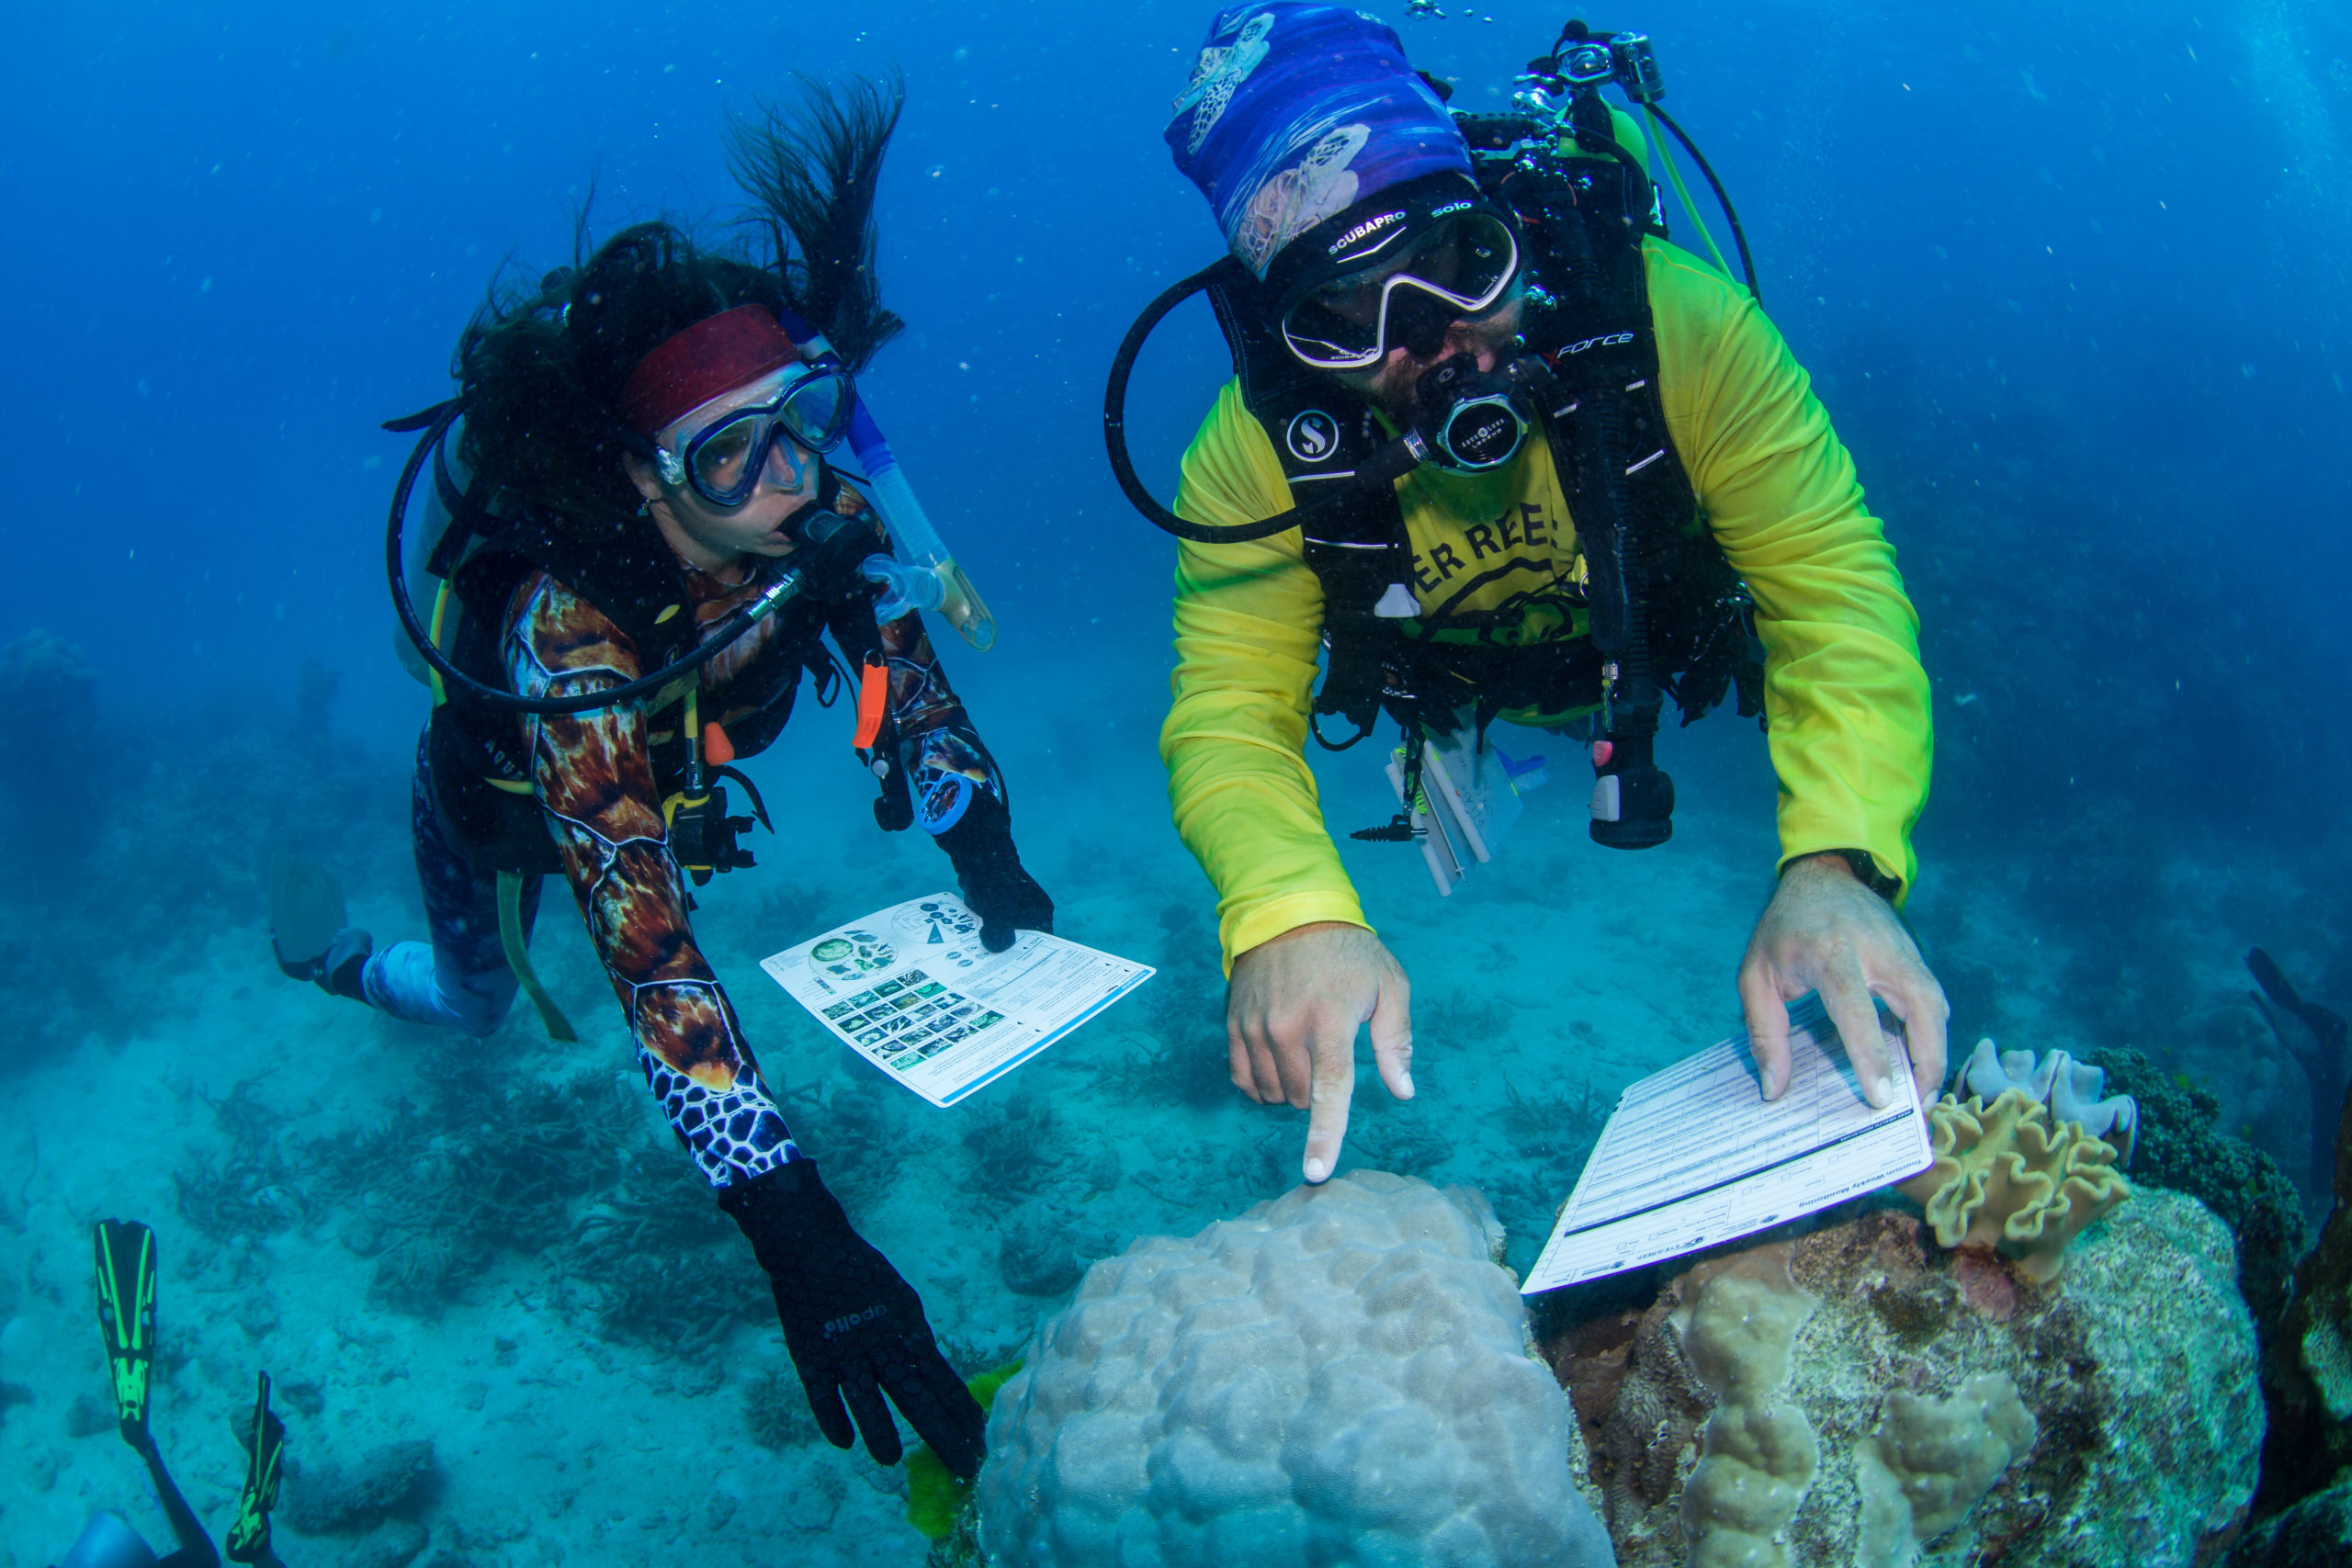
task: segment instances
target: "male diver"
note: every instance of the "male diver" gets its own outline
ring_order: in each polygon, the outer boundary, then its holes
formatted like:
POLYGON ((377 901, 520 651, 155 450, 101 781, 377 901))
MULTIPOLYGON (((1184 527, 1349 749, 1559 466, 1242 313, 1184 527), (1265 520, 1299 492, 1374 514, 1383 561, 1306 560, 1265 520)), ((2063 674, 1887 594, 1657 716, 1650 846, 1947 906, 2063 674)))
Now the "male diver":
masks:
MULTIPOLYGON (((1019 863, 1003 780, 949 685, 912 604, 928 601, 983 647, 993 629, 952 561, 910 567, 885 552, 922 523, 851 378, 902 324, 880 307, 872 280, 871 199, 898 105, 862 82, 844 99, 814 91, 804 117, 739 127, 731 152, 771 250, 754 260, 708 251, 666 222, 634 226, 526 295, 486 309, 459 341, 458 399, 400 427, 424 430, 393 506, 393 560, 410 486, 429 468, 432 498, 452 519, 426 564, 443 581, 427 626, 395 581, 397 608, 435 674, 436 704, 420 745, 413 793, 414 850, 433 939, 372 952, 366 932, 345 930, 315 953, 278 949, 289 971, 395 1016, 485 1036, 497 1028, 520 984, 567 1038, 523 951, 541 874, 565 874, 624 1011, 647 1080, 675 1132, 768 1272, 782 1328, 820 1427, 843 1450, 858 1433, 881 1464, 902 1455, 886 1394, 956 1473, 969 1478, 981 1457, 983 1413, 938 1350, 917 1293, 854 1227, 796 1143, 689 924, 686 882, 748 863, 720 780, 733 778, 765 819, 752 783, 727 764, 763 748, 783 728, 805 674, 823 699, 855 692, 857 759, 882 786, 875 815, 886 830, 922 822, 949 856, 990 950, 1052 924, 1052 903, 1019 863), (838 672, 827 635, 855 673, 838 672)), ((315 897, 287 919, 320 929, 315 897)))
MULTIPOLYGON (((1186 453, 1173 516, 1123 474, 1136 504, 1179 536, 1172 704, 1160 738, 1177 828, 1218 891, 1232 1079, 1252 1100, 1311 1111, 1303 1174, 1317 1182, 1332 1173, 1348 1122, 1356 1030, 1368 1022, 1378 1071, 1392 1095, 1412 1097, 1409 989, 1403 969, 1370 929, 1322 821, 1302 745, 1333 714, 1367 733, 1383 711, 1403 722, 1408 806, 1429 738, 1484 739, 1491 718, 1544 726, 1592 743, 1594 839, 1624 849, 1659 843, 1670 832, 1671 784, 1651 753, 1662 694, 1694 718, 1736 682, 1742 713, 1764 715, 1779 787, 1780 879, 1739 966, 1737 987, 1767 1100, 1786 1089, 1790 1001, 1817 989, 1875 1104, 1895 1093, 1872 998, 1902 1019, 1918 1089, 1932 1094, 1944 1076, 1946 999, 1894 912, 1917 873, 1909 835, 1926 794, 1932 745, 1916 621, 1887 544, 1807 378, 1748 290, 1664 240, 1639 129, 1597 93, 1614 74, 1648 107, 1659 89, 1646 39, 1568 27, 1517 118, 1452 117, 1385 24, 1354 10, 1275 0, 1221 11, 1165 135, 1179 167, 1211 201, 1231 257, 1167 293, 1129 335, 1106 418, 1118 467, 1124 372, 1143 333, 1189 290, 1209 290, 1238 365, 1186 453), (1330 676, 1312 692, 1326 641, 1330 676)), ((1364 837, 1409 838, 1407 815, 1364 837)))

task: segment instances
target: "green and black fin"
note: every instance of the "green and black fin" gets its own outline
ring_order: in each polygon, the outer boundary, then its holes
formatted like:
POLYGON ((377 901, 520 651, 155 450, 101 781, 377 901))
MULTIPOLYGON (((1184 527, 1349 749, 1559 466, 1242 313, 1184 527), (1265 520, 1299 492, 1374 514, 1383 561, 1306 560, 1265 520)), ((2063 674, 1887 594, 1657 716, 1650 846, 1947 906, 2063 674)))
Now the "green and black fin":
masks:
POLYGON ((153 1232, 145 1224, 133 1221, 102 1220, 96 1224, 94 1236, 98 1314, 122 1437, 138 1448, 147 1441, 150 1378, 154 1348, 156 1259, 153 1232))
POLYGON ((225 1553, 232 1562, 250 1564, 270 1561, 270 1512, 277 1500, 285 1440, 284 1424, 268 1409, 270 1380, 266 1371, 258 1373, 258 1389, 248 1442, 248 1468, 235 1514, 225 1539, 225 1553))
POLYGON ((322 963, 346 918, 345 899, 335 878, 323 869, 280 853, 273 858, 268 882, 268 916, 274 956, 282 971, 294 979, 318 980, 322 963))

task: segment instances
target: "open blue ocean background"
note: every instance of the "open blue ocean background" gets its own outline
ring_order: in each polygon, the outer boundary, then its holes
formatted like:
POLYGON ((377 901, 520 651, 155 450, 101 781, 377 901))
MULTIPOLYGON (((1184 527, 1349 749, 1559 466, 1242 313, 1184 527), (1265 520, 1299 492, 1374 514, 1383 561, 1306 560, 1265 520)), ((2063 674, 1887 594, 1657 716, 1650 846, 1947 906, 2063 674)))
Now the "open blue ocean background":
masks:
MULTIPOLYGON (((392 1443, 431 1443, 430 1488, 280 1548, 297 1568, 409 1529, 460 1562, 921 1562, 891 1475, 821 1444, 787 1374, 761 1278, 677 1153, 641 1121, 625 1038, 567 898, 551 892, 537 945, 587 1042, 552 1048, 524 1009, 489 1043, 438 1040, 282 981, 267 958, 259 876, 276 850, 328 864, 379 942, 423 934, 406 841, 408 765, 427 698, 393 660, 383 514, 408 444, 378 425, 447 397, 452 344, 490 287, 571 262, 575 240, 660 214, 716 232, 741 206, 721 156, 726 121, 812 75, 905 73, 908 103, 881 190, 882 299, 910 323, 865 383, 911 479, 1003 628, 985 657, 940 634, 950 673, 1009 773, 1023 857, 1059 903, 1061 934, 1160 966, 1139 995, 966 1106, 936 1112, 827 1044, 755 964, 834 922, 953 882, 933 848, 874 831, 843 713, 809 705, 752 771, 786 833, 704 897, 696 927, 829 1181, 912 1281, 967 1372, 1005 1358, 1065 1298, 1007 1257, 1097 1258, 1140 1234, 1186 1233, 1294 1183, 1304 1118, 1247 1106, 1226 1085, 1212 893, 1169 829, 1154 738, 1167 701, 1170 544, 1125 506, 1103 461, 1100 400, 1110 355, 1138 309, 1220 243, 1159 138, 1211 9, 1190 0, 701 8, 125 4, 17 15, 0 123, 12 518, 0 539, 0 1566, 48 1562, 101 1506, 163 1537, 134 1459, 86 1414, 106 1391, 87 1305, 86 1223, 117 1213, 158 1227, 170 1366, 157 1426, 198 1508, 221 1523, 243 1462, 225 1421, 263 1365, 288 1387, 296 1457, 349 1467, 392 1443), (458 1224, 419 1220, 420 1191, 514 1180, 512 1203, 458 1224)), ((1770 312, 1809 369, 1900 556, 1937 695, 1938 765, 1909 915, 1953 1002, 1953 1044, 2142 1050, 2216 1097, 2223 1119, 2309 1183, 2310 1096, 2245 993, 2245 951, 2267 947, 2311 997, 2352 1010, 2352 10, 2311 1, 1804 6, 1764 2, 1583 11, 1656 39, 1669 97, 1738 202, 1770 312)), ((1671 846, 1615 857, 1585 842, 1580 759, 1562 750, 1502 864, 1441 905, 1409 851, 1348 844, 1372 917, 1415 976, 1421 1100, 1394 1108, 1365 1072, 1350 1161, 1482 1186, 1503 1213, 1521 1269, 1623 1084, 1737 1027, 1732 973, 1771 882, 1773 788, 1760 737, 1725 713, 1662 743, 1684 803, 1671 846)), ((1464 108, 1497 107, 1571 9, 1449 0, 1443 21, 1375 6, 1464 108)), ((1226 369, 1205 308, 1187 305, 1143 357, 1129 425, 1159 492, 1226 369)), ((1365 751, 1316 761, 1335 829, 1385 818, 1387 789, 1365 751)))

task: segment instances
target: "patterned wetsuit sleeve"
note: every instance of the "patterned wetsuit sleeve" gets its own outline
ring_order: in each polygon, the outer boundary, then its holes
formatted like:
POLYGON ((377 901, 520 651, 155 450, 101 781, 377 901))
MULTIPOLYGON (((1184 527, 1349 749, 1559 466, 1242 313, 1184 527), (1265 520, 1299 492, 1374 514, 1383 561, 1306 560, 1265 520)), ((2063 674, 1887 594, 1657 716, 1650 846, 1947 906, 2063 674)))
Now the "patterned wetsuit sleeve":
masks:
MULTIPOLYGON (((589 932, 622 1005, 648 1083, 701 1172, 722 1188, 801 1156, 763 1081, 730 1003, 693 940, 680 871, 669 852, 642 704, 631 703, 575 715, 527 716, 525 732, 537 790, 589 932)), ((503 650, 515 689, 534 696, 609 689, 639 674, 634 648, 595 607, 543 574, 519 589, 503 650)))
MULTIPOLYGON (((921 803, 946 776, 961 775, 1008 805, 1005 786, 995 762, 961 703, 950 686, 919 614, 911 612, 879 626, 881 650, 888 663, 891 715, 896 724, 899 741, 899 764, 906 769, 914 802, 921 803)), ((847 613, 864 614, 854 606, 847 613)))

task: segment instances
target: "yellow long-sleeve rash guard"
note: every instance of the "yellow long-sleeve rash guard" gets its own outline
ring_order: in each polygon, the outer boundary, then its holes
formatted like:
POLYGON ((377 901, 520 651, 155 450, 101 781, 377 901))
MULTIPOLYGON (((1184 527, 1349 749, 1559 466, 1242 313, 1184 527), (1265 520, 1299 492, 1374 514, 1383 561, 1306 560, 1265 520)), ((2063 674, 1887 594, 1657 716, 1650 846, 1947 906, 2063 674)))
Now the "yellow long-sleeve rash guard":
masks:
MULTIPOLYGON (((1889 547, 1807 378, 1768 318, 1721 274, 1653 239, 1644 252, 1660 354, 1660 390, 1671 435, 1699 498, 1702 517, 1755 596, 1764 649, 1770 757, 1778 778, 1781 862, 1827 849, 1860 849, 1907 890, 1917 869, 1909 835, 1926 798, 1932 748, 1928 683, 1917 657, 1917 623, 1889 547)), ((1177 829, 1216 887, 1226 961, 1286 931, 1318 920, 1367 924, 1322 818, 1304 752, 1323 619, 1323 592, 1295 530, 1250 544, 1181 545, 1176 573, 1174 698, 1160 738, 1177 829)), ((1423 616, 1488 612, 1580 571, 1575 531, 1544 441, 1532 439, 1510 466, 1486 476, 1459 476, 1424 466, 1398 483, 1423 616)), ((1175 511, 1199 524, 1243 525, 1289 509, 1291 493, 1267 434, 1228 383, 1186 451, 1175 511)))

